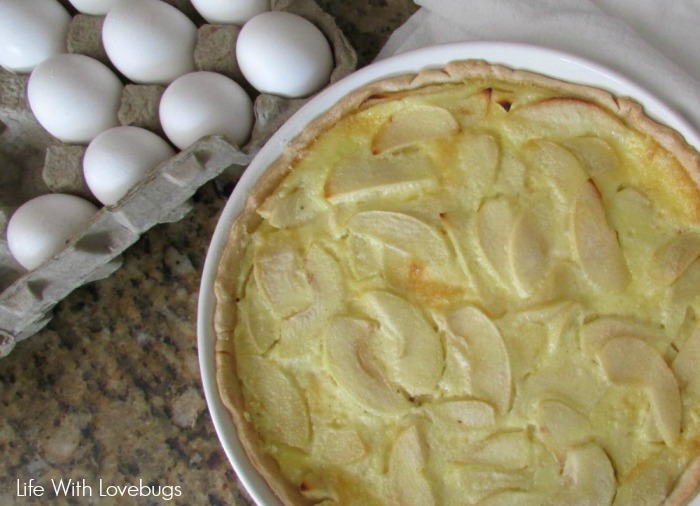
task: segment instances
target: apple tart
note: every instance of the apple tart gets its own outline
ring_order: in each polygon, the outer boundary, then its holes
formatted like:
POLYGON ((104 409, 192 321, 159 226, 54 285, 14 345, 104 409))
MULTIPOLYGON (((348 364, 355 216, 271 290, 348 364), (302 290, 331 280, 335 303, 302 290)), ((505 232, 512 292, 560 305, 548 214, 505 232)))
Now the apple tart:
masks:
POLYGON ((217 371, 219 388, 251 460, 284 504, 363 505, 684 505, 696 494, 700 480, 700 157, 678 134, 647 117, 636 102, 595 89, 475 60, 374 83, 354 92, 309 125, 258 182, 234 224, 218 270, 216 286, 217 371))

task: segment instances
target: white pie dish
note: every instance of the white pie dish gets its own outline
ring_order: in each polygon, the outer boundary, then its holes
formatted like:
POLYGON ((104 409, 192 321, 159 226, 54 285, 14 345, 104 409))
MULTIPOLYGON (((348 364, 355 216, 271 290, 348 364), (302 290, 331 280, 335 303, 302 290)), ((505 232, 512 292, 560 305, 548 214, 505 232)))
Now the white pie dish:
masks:
MULTIPOLYGON (((601 87, 615 94, 633 97, 644 106, 647 114, 679 131, 691 145, 700 147, 700 137, 684 119, 642 88, 615 72, 591 62, 564 53, 531 46, 500 43, 458 43, 427 48, 396 56, 364 68, 323 91, 295 114, 266 144, 247 169, 225 207, 213 236, 203 273, 198 310, 198 338, 200 365, 206 397, 218 436, 227 455, 244 486, 258 504, 276 505, 280 503, 249 461, 237 438, 237 432, 229 413, 220 400, 216 378, 215 347, 216 338, 213 325, 215 304, 214 283, 218 264, 233 221, 242 210, 248 194, 268 166, 280 156, 287 143, 299 134, 307 124, 332 106, 345 95, 370 82, 395 75, 417 72, 426 68, 439 67, 453 60, 480 59, 514 68, 530 70, 569 81, 601 87)), ((696 499, 692 504, 696 506, 700 505, 700 500, 696 499)))

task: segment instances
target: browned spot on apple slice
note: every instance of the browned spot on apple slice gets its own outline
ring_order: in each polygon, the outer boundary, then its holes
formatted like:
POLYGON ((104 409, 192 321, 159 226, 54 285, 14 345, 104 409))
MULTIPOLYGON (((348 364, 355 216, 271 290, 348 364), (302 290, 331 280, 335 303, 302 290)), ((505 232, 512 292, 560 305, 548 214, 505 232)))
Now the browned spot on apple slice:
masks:
POLYGON ((466 98, 461 101, 459 110, 455 112, 456 118, 463 128, 468 127, 483 119, 488 112, 491 104, 492 91, 489 87, 480 92, 466 98))
POLYGON ((589 181, 580 191, 573 210, 572 221, 575 254, 583 271, 590 281, 600 288, 611 291, 621 291, 630 283, 630 276, 625 259, 617 239, 616 233, 608 223, 601 195, 593 182, 589 181))

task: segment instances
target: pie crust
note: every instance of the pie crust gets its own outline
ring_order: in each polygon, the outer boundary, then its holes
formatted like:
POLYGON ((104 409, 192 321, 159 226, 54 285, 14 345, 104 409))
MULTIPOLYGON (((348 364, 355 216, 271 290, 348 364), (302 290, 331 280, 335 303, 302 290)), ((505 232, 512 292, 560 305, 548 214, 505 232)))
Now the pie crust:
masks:
POLYGON ((284 504, 687 504, 700 488, 700 323, 700 155, 675 131, 649 118, 637 102, 594 88, 470 59, 434 70, 382 80, 355 91, 308 125, 260 178, 231 230, 216 278, 217 379, 222 400, 230 412, 248 457, 284 504))

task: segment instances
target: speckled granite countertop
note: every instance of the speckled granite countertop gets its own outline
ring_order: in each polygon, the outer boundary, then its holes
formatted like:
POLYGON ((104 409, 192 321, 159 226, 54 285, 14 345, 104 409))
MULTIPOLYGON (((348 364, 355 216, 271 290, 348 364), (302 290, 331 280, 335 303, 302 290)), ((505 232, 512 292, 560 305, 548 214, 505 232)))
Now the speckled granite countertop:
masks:
MULTIPOLYGON (((188 505, 249 504, 218 442, 205 403, 199 376, 196 343, 196 308, 200 275, 209 241, 225 199, 210 182, 195 195, 195 210, 180 222, 154 227, 125 253, 124 266, 109 278, 78 289, 56 307, 54 319, 44 331, 18 344, 12 354, 0 361, 0 504, 179 504, 188 505), (115 492, 117 487, 142 484, 159 493, 159 497, 100 497, 100 484, 104 493, 115 492), (53 493, 52 480, 74 480, 66 497, 53 493), (44 487, 41 497, 35 485, 44 487)), ((318 0, 319 4, 333 16, 358 51, 361 66, 370 62, 387 38, 417 7, 409 0, 371 0, 367 2, 348 2, 344 0, 318 0)))

